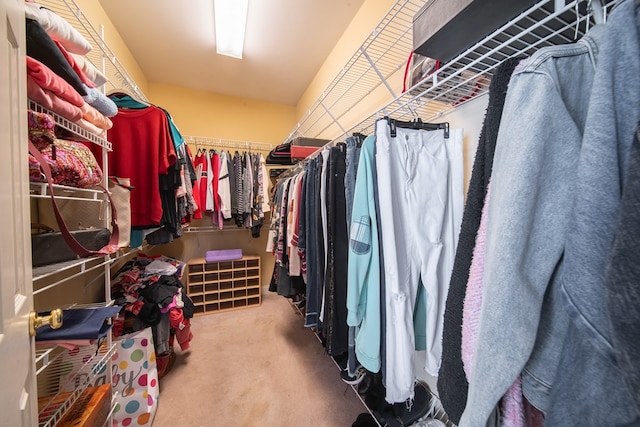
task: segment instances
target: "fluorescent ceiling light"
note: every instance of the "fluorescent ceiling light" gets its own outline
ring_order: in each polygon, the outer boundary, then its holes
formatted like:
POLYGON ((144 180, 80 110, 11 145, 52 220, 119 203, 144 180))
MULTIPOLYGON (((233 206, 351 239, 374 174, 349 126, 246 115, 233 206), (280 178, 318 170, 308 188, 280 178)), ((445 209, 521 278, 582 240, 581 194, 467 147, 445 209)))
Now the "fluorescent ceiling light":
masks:
POLYGON ((215 27, 216 39, 216 50, 218 54, 229 56, 241 59, 243 50, 246 25, 248 5, 248 0, 214 0, 215 27))

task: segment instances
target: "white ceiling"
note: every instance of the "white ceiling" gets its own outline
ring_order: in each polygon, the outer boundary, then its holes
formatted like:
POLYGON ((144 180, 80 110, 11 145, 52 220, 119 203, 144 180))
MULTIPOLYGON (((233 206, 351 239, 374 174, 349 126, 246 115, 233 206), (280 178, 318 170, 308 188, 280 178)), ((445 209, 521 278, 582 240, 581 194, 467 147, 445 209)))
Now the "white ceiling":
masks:
POLYGON ((250 0, 243 60, 216 55, 215 42, 213 0, 141 0, 129 1, 99 0, 101 4, 127 45, 150 82, 175 85, 195 89, 289 105, 296 104, 360 7, 364 0, 250 0))

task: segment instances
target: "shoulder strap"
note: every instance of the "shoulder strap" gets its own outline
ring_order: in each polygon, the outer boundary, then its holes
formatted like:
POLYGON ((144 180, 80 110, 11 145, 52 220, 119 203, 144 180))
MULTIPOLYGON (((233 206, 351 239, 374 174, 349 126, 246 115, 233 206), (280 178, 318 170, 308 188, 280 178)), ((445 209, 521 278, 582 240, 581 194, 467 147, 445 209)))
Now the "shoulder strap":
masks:
POLYGON ((54 194, 53 182, 50 168, 45 158, 39 150, 29 140, 29 151, 36 159, 40 164, 45 175, 50 188, 50 195, 55 216, 62 235, 65 241, 74 252, 81 257, 88 257, 94 255, 107 255, 116 252, 118 248, 119 232, 117 224, 117 216, 115 206, 107 189, 101 186, 110 202, 111 214, 111 220, 112 232, 109 242, 102 248, 96 251, 88 250, 73 237, 64 220, 59 210, 54 194))

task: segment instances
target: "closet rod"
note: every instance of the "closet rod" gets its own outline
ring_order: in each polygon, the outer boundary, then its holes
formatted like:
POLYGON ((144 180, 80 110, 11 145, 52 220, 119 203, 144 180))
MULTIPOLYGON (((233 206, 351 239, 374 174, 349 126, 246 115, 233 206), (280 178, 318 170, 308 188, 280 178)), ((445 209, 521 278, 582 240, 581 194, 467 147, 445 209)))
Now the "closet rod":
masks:
MULTIPOLYGON (((337 145, 338 143, 346 141, 346 139, 349 135, 353 136, 358 135, 365 137, 367 136, 361 132, 353 131, 351 134, 347 133, 343 133, 342 135, 319 148, 304 159, 295 164, 293 167, 285 171, 278 176, 278 178, 286 178, 298 174, 307 162, 315 157, 323 151, 337 145)), ((416 129, 434 130, 439 129, 443 129, 445 133, 445 138, 449 137, 449 122, 435 123, 431 123, 423 122, 419 119, 411 122, 406 122, 384 116, 384 119, 386 119, 396 127, 408 127, 416 129)), ((392 136, 394 136, 395 130, 392 131, 392 136)))
POLYGON ((183 136, 184 139, 190 146, 191 144, 198 148, 204 147, 209 148, 219 148, 236 149, 260 151, 270 151, 274 148, 273 144, 262 142, 254 142, 237 140, 233 140, 209 137, 191 136, 183 136))

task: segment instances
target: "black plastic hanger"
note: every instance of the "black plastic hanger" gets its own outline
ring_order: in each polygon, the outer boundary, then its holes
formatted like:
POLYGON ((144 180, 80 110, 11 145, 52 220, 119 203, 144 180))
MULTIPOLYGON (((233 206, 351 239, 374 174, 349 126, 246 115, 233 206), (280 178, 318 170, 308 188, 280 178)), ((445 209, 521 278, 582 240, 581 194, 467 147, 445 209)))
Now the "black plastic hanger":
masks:
POLYGON ((353 132, 353 137, 357 138, 356 139, 356 145, 359 149, 361 147, 364 141, 365 138, 366 140, 366 135, 363 134, 359 132, 355 132, 354 134, 353 132))
POLYGON ((396 137, 396 129, 397 127, 413 129, 426 130, 437 130, 444 129, 444 138, 447 139, 449 138, 449 122, 437 123, 428 123, 424 122, 419 118, 413 121, 407 122, 401 121, 387 117, 383 118, 388 121, 391 131, 391 137, 396 137))

